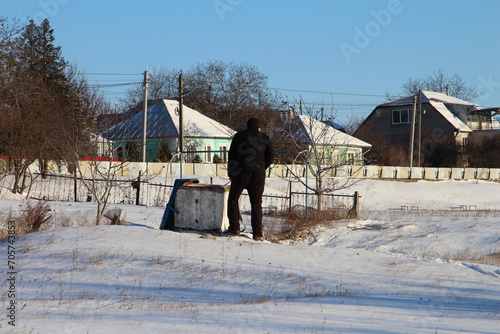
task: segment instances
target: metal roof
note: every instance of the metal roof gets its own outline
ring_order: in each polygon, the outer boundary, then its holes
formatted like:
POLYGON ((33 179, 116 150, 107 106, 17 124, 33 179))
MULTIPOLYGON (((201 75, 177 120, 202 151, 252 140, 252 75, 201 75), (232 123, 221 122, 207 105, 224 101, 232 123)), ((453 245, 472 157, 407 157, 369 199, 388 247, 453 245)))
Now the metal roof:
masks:
MULTIPOLYGON (((179 137, 179 102, 175 100, 165 99, 148 108, 147 117, 147 138, 158 138, 179 137)), ((228 127, 206 116, 195 110, 183 105, 183 113, 184 137, 190 137, 231 138, 235 132, 228 127)), ((143 131, 143 112, 140 112, 131 118, 122 122, 103 132, 102 136, 106 138, 114 140, 125 139, 141 139, 143 131)))

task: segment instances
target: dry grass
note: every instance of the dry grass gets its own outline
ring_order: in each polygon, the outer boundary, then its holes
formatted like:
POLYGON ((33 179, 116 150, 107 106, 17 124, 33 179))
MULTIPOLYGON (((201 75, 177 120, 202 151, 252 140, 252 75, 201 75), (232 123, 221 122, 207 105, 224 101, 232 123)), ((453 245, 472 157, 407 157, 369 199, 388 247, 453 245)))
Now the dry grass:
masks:
POLYGON ((35 202, 31 201, 27 201, 23 203, 23 207, 17 215, 14 215, 11 209, 7 215, 0 223, 0 241, 8 237, 7 229, 9 222, 15 222, 15 234, 20 235, 38 231, 48 226, 52 218, 50 206, 44 201, 39 201, 35 202))
POLYGON ((37 201, 35 205, 31 201, 27 201, 24 206, 26 207, 21 211, 21 215, 19 223, 20 233, 21 234, 39 231, 40 229, 50 221, 52 217, 51 212, 52 211, 49 205, 44 201, 37 201))
POLYGON ((481 255, 473 254, 469 249, 464 251, 455 253, 456 254, 446 254, 442 257, 449 260, 460 262, 465 262, 469 263, 482 264, 500 266, 500 253, 497 252, 486 255, 481 255))
POLYGON ((88 260, 89 262, 89 264, 95 265, 99 265, 103 263, 105 263, 104 262, 108 256, 109 251, 101 251, 101 252, 93 256, 90 256, 88 260))
POLYGON ((334 222, 345 218, 345 211, 342 207, 336 210, 325 210, 320 212, 314 209, 310 209, 306 212, 303 211, 305 210, 295 209, 290 210, 282 217, 275 216, 273 221, 266 226, 265 236, 268 241, 276 243, 284 241, 299 241, 313 236, 319 227, 328 226, 332 226, 334 222))
POLYGON ((247 298, 243 297, 242 299, 242 303, 245 304, 258 304, 265 303, 271 300, 268 296, 260 296, 262 297, 254 298, 247 298))

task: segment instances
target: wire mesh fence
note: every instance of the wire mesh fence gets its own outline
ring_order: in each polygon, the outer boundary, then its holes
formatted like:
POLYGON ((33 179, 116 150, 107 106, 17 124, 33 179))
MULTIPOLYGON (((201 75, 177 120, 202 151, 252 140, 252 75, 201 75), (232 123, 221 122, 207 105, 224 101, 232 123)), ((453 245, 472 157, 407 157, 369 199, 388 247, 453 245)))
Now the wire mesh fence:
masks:
MULTIPOLYGON (((108 204, 132 204, 164 207, 169 200, 174 186, 167 184, 145 179, 132 178, 96 179, 77 177, 69 175, 48 174, 44 175, 34 173, 28 176, 23 193, 24 198, 30 198, 51 201, 96 202, 95 194, 102 194, 109 190, 109 196, 107 200, 108 204), (89 191, 89 185, 96 191, 89 191)), ((304 210, 318 207, 318 197, 311 193, 299 192, 289 192, 277 194, 264 193, 262 201, 264 213, 274 213, 281 214, 293 210, 304 210)), ((321 206, 323 210, 339 210, 347 212, 354 205, 355 195, 323 194, 321 206)), ((0 187, 4 192, 13 187, 14 173, 0 173, 0 187)), ((242 212, 251 212, 251 207, 248 195, 245 190, 240 199, 240 208, 242 212)), ((4 193, 0 193, 0 198, 4 197, 4 193)))

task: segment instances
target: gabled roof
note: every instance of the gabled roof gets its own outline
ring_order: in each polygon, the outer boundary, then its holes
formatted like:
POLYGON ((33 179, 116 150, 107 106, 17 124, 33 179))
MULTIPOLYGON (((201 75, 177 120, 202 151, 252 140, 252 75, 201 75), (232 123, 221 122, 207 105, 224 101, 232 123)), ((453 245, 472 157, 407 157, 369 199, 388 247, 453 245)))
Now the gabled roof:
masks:
POLYGON ((461 132, 472 132, 472 131, 468 125, 466 124, 450 111, 443 102, 441 102, 430 100, 429 103, 456 129, 461 132))
MULTIPOLYGON (((441 93, 429 91, 422 91, 422 103, 429 103, 430 100, 444 103, 465 105, 473 107, 478 105, 472 103, 467 101, 463 100, 441 93)), ((383 103, 378 107, 407 106, 413 104, 414 97, 418 95, 418 94, 413 94, 390 101, 383 103)))
MULTIPOLYGON (((148 108, 147 119, 147 138, 156 138, 179 137, 179 102, 174 100, 165 99, 148 108)), ((195 110, 183 105, 183 111, 184 137, 194 137, 198 138, 202 137, 219 138, 231 138, 235 131, 224 125, 206 116, 195 110)), ((116 125, 103 133, 102 136, 114 140, 119 139, 138 139, 142 138, 143 128, 143 111, 130 118, 116 125)))
POLYGON ((296 141, 306 144, 310 144, 315 143, 316 145, 333 146, 355 147, 362 148, 370 148, 372 145, 334 128, 309 116, 303 115, 299 115, 290 120, 290 121, 296 130, 292 135, 296 141))
MULTIPOLYGON (((485 107, 460 99, 441 93, 429 91, 422 91, 422 103, 427 103, 432 106, 456 129, 461 132, 473 132, 467 124, 467 113, 477 111, 498 111, 500 108, 495 108, 485 107)), ((414 98, 417 94, 413 94, 395 100, 389 101, 378 106, 379 107, 396 107, 409 106, 413 104, 414 98)))

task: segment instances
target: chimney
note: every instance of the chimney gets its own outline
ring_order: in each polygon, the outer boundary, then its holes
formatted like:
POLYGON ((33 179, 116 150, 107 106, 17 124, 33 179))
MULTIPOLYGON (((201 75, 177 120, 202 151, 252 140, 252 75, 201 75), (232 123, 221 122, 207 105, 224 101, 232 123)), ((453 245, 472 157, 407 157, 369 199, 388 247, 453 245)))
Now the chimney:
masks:
POLYGON ((446 87, 446 95, 449 96, 450 94, 450 88, 448 84, 446 87))

